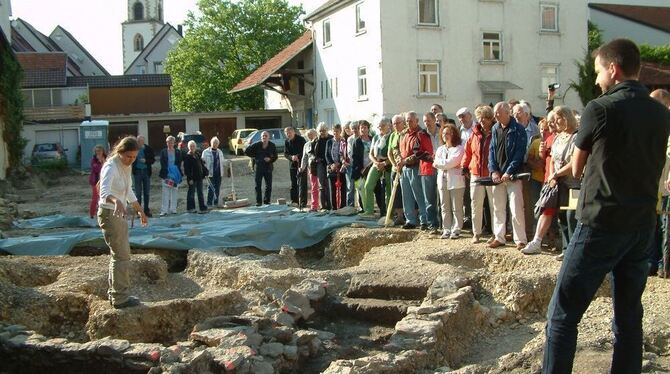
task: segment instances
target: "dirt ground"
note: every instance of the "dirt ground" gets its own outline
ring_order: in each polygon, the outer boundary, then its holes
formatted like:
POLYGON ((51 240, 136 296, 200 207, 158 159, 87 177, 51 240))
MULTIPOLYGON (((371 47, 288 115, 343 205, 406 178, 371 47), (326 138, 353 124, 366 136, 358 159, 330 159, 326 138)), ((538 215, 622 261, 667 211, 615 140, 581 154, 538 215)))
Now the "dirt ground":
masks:
MULTIPOLYGON (((549 251, 533 256, 524 256, 510 246, 491 251, 483 244, 471 245, 468 237, 458 240, 442 240, 424 233, 411 233, 396 229, 344 229, 337 231, 321 245, 296 254, 302 268, 282 267, 275 264, 265 268, 255 259, 253 265, 262 275, 253 277, 239 269, 250 265, 245 259, 264 255, 250 249, 238 251, 240 262, 219 271, 235 268, 235 278, 209 276, 200 278, 194 273, 168 273, 167 278, 168 287, 159 291, 151 290, 153 283, 143 284, 141 290, 147 301, 168 299, 172 293, 192 297, 205 289, 227 287, 243 289, 247 298, 255 292, 261 292, 268 284, 279 287, 315 274, 328 279, 337 301, 332 308, 342 307, 352 314, 329 330, 340 335, 341 350, 333 349, 320 361, 308 363, 305 367, 306 372, 321 372, 334 359, 353 360, 382 351, 393 331, 392 326, 370 325, 360 321, 376 313, 417 306, 438 276, 465 277, 472 286, 477 305, 491 321, 478 331, 469 331, 463 339, 468 343, 446 360, 455 373, 539 373, 544 339, 544 316, 560 264, 549 251), (345 322, 352 317, 356 322, 345 322)), ((52 214, 87 215, 90 192, 86 175, 69 174, 10 192, 4 198, 17 203, 18 214, 24 218, 52 214)), ((643 299, 645 339, 644 373, 670 373, 670 281, 650 276, 643 299)), ((606 284, 586 312, 581 324, 574 373, 608 373, 613 339, 610 330, 612 314, 611 302, 606 284)), ((253 179, 245 157, 235 157, 235 187, 239 198, 255 200, 253 179)), ((280 158, 274 172, 273 199, 289 197, 288 162, 280 158)), ((71 260, 43 258, 33 260, 11 259, 11 263, 32 268, 75 266, 71 260)), ((156 176, 152 179, 151 208, 157 218, 160 208, 160 187, 156 176)), ((99 298, 104 298, 104 277, 95 276, 95 291, 85 291, 99 298)), ((104 269, 107 256, 79 265, 104 269)), ((178 211, 184 212, 186 188, 179 189, 178 211)), ((438 362, 426 372, 447 372, 444 362, 438 362)), ((8 236, 26 235, 30 231, 11 229, 4 232, 8 236)), ((222 196, 230 192, 230 178, 223 178, 222 196)), ((329 319, 314 322, 316 327, 328 330, 329 319)), ((83 287, 65 282, 60 287, 83 287)), ((65 274, 75 272, 78 267, 61 272, 65 274)), ((18 287, 23 283, 30 285, 31 281, 14 282, 18 287)))

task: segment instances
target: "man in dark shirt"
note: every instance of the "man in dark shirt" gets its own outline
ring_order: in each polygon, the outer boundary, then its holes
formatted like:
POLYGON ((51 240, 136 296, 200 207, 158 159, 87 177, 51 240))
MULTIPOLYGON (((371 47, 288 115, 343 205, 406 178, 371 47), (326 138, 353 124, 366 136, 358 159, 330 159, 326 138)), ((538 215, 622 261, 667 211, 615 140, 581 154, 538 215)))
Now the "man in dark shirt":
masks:
POLYGON ((254 158, 255 162, 255 179, 256 205, 260 206, 263 204, 270 204, 272 187, 272 178, 273 164, 278 158, 275 144, 269 141, 269 132, 263 131, 261 135, 261 141, 254 143, 246 149, 245 154, 249 157, 254 158), (262 193, 261 186, 263 178, 265 181, 265 194, 262 193))
POLYGON ((567 249, 548 310, 543 373, 571 373, 576 347, 577 325, 606 275, 610 273, 614 311, 613 328, 614 336, 611 373, 640 373, 643 347, 641 296, 645 288, 651 244, 655 227, 655 212, 659 180, 664 163, 666 146, 670 129, 670 115, 667 109, 649 97, 649 91, 637 81, 640 67, 639 49, 631 40, 617 38, 594 51, 596 80, 604 94, 587 105, 581 118, 581 126, 576 136, 572 170, 574 177, 583 177, 577 212, 578 224, 567 249))
POLYGON ((140 135, 137 138, 139 146, 138 156, 132 166, 134 189, 136 195, 138 199, 138 203, 141 205, 144 199, 144 212, 147 217, 152 217, 149 207, 150 185, 150 181, 152 164, 155 162, 155 156, 151 147, 147 143, 146 145, 144 136, 140 135))
POLYGON ((286 127, 284 130, 287 138, 285 144, 284 156, 289 162, 289 171, 291 183, 290 194, 291 202, 301 208, 306 207, 307 197, 307 177, 306 173, 298 173, 302 158, 304 145, 306 141, 301 135, 297 134, 293 127, 286 127))
POLYGON ((527 138, 525 130, 510 114, 510 108, 506 102, 498 102, 494 108, 494 113, 497 123, 493 126, 489 157, 489 169, 493 182, 498 184, 493 186, 494 236, 488 241, 489 247, 494 248, 502 246, 506 243, 505 233, 506 229, 506 209, 509 200, 514 240, 518 249, 522 249, 526 244, 526 239, 522 184, 521 180, 512 180, 512 176, 520 172, 522 167, 526 152, 527 138))

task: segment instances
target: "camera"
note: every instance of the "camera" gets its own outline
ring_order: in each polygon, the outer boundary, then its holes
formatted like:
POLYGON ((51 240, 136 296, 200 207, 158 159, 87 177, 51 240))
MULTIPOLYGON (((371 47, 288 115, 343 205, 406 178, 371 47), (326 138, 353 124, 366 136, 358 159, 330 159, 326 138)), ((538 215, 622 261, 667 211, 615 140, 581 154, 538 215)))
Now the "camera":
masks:
POLYGON ((560 88, 560 84, 558 83, 553 83, 548 85, 549 90, 553 90, 552 91, 557 89, 560 88))

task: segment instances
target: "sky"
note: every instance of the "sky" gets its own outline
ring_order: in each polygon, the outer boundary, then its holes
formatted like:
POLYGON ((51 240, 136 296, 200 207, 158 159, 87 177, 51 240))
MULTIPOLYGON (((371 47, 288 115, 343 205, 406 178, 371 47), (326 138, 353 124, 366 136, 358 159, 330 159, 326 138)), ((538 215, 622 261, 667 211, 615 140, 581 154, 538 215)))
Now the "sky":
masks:
MULTIPOLYGON (((56 26, 60 25, 72 34, 110 74, 117 75, 123 74, 121 23, 127 19, 127 1, 121 0, 11 0, 12 19, 20 18, 26 21, 42 33, 48 36, 56 26)), ((164 19, 175 27, 184 22, 189 11, 197 12, 196 0, 164 0, 164 19)), ((292 5, 303 4, 303 8, 308 12, 316 8, 324 0, 288 0, 292 5)))

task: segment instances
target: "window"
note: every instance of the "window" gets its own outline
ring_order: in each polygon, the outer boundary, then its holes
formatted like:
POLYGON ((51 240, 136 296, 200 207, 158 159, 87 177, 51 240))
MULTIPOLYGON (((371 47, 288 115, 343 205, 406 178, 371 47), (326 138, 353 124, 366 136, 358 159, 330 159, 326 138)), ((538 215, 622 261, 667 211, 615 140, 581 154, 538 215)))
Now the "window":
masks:
POLYGON ((320 83, 321 100, 325 99, 324 98, 324 83, 322 80, 320 83))
POLYGON ((136 67, 137 74, 146 74, 146 66, 144 65, 140 65, 136 67))
POLYGON ((62 90, 60 89, 53 89, 51 90, 52 100, 52 106, 61 106, 63 105, 62 90))
POLYGON ((366 21, 365 23, 363 4, 365 3, 360 3, 356 5, 356 34, 365 32, 366 26, 366 21))
POLYGON ((327 78, 325 81, 325 98, 329 98, 331 96, 330 93, 330 82, 327 78))
POLYGON ((37 107, 48 107, 52 106, 51 99, 51 91, 48 89, 42 89, 40 90, 34 90, 33 92, 34 102, 34 106, 37 107))
POLYGON ((549 31, 558 32, 558 5, 552 4, 541 4, 541 31, 549 31))
POLYGON ((22 90, 22 92, 24 100, 24 106, 30 108, 34 107, 33 102, 33 91, 31 90, 22 90))
POLYGON ((439 63, 435 62, 425 63, 419 63, 419 94, 426 95, 435 95, 439 94, 440 90, 439 79, 439 63))
POLYGON ((326 118, 326 122, 327 124, 333 126, 331 125, 335 124, 335 113, 334 109, 325 109, 326 118))
POLYGON ((164 72, 163 65, 161 61, 156 61, 153 63, 154 67, 154 73, 157 74, 161 74, 164 72))
POLYGON ((142 51, 144 47, 144 45, 143 38, 141 34, 136 34, 134 38, 134 51, 142 51))
POLYGON ((541 82, 540 93, 544 93, 547 91, 549 84, 555 83, 559 83, 558 65, 541 65, 541 82))
POLYGON ((358 70, 358 99, 361 100, 367 99, 367 71, 366 67, 359 67, 358 70))
POLYGON ((438 25, 437 0, 418 0, 418 23, 421 25, 438 25))
POLYGON ((136 20, 143 20, 144 18, 144 8, 142 4, 138 0, 133 6, 133 19, 136 20))
POLYGON ((335 81, 335 97, 338 97, 338 79, 336 76, 335 81))
POLYGON ((323 21, 323 26, 322 24, 323 30, 323 46, 330 46, 331 44, 331 28, 330 21, 331 20, 327 19, 323 21))
POLYGON ((501 36, 500 32, 483 32, 483 59, 490 61, 501 61, 502 59, 501 36))
POLYGON ((333 94, 333 80, 332 77, 329 81, 329 95, 332 99, 334 97, 333 94))

